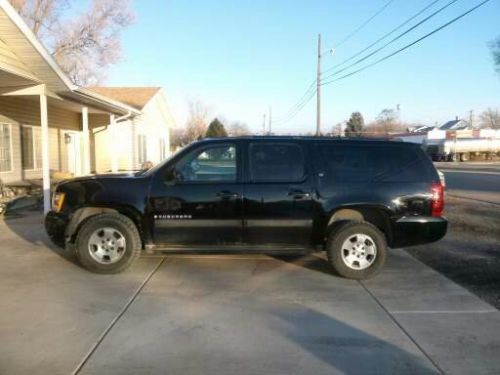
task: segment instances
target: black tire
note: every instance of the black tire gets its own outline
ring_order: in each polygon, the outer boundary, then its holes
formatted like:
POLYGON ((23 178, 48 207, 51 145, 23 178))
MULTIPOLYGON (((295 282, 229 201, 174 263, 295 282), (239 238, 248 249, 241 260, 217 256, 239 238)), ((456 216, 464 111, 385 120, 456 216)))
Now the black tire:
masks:
POLYGON ((80 264, 87 269, 96 273, 107 274, 118 273, 123 271, 131 265, 139 256, 141 252, 141 241, 139 233, 134 223, 126 216, 116 213, 104 213, 90 217, 84 222, 77 234, 75 242, 75 250, 80 264), (119 232, 125 238, 125 245, 121 251, 120 259, 113 263, 105 264, 98 262, 91 254, 89 243, 91 236, 97 231, 103 228, 112 228, 119 232))
POLYGON ((467 153, 463 153, 461 154, 460 155, 460 161, 465 162, 469 161, 469 154, 467 153))
POLYGON ((385 263, 387 255, 387 248, 386 239, 384 235, 378 228, 371 224, 366 222, 348 222, 340 226, 329 235, 327 242, 326 249, 329 262, 337 273, 345 278, 361 280, 373 277, 380 271, 385 263), (366 269, 355 269, 347 265, 342 256, 343 251, 342 246, 347 239, 356 234, 362 234, 368 236, 373 242, 376 247, 376 254, 371 264, 366 269))

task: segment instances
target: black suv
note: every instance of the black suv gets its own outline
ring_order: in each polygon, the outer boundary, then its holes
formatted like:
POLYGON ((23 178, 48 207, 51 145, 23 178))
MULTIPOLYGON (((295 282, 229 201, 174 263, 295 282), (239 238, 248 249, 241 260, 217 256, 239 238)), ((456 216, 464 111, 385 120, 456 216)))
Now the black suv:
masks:
POLYGON ((135 173, 80 177, 59 184, 53 196, 52 209, 46 216, 46 229, 53 241, 75 251, 82 265, 97 273, 115 273, 127 268, 140 254, 141 250, 238 251, 269 250, 325 250, 332 266, 341 276, 357 279, 370 277, 380 270, 386 259, 387 249, 428 243, 441 239, 447 231, 447 221, 442 216, 444 204, 444 188, 432 163, 418 145, 389 141, 342 139, 315 137, 242 137, 237 138, 207 139, 193 143, 152 169, 135 173))

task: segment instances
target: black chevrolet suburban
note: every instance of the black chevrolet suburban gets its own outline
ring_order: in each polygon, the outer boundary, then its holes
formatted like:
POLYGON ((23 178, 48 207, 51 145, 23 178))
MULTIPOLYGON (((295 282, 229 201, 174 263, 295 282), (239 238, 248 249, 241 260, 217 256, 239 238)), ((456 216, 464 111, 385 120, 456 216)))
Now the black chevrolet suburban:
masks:
POLYGON ((53 194, 52 209, 45 218, 46 231, 53 241, 75 252, 82 265, 92 271, 100 273, 115 273, 125 269, 144 251, 180 251, 284 251, 325 250, 330 263, 339 275, 355 279, 371 277, 380 270, 386 259, 387 249, 429 243, 441 239, 447 231, 447 220, 442 217, 444 205, 444 187, 434 166, 418 145, 392 141, 344 139, 316 137, 269 137, 212 138, 195 142, 149 170, 133 173, 94 175, 76 178, 60 183, 53 194))

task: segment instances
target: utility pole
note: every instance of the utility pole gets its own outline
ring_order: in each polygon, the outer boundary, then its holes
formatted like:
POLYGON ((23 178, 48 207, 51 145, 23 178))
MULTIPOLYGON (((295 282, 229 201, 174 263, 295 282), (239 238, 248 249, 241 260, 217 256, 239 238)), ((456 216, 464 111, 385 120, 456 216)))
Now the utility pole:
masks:
POLYGON ((471 127, 473 127, 474 116, 474 112, 475 111, 471 110, 469 112, 469 122, 471 127))
POLYGON ((321 59, 322 55, 321 44, 321 34, 318 34, 318 47, 317 70, 317 105, 316 128, 316 136, 319 136, 321 132, 321 91, 320 93, 321 85, 321 59))
POLYGON ((265 137, 266 133, 266 115, 264 112, 263 117, 263 134, 265 137))
POLYGON ((272 108, 270 105, 269 110, 269 125, 268 130, 270 136, 272 132, 272 108))

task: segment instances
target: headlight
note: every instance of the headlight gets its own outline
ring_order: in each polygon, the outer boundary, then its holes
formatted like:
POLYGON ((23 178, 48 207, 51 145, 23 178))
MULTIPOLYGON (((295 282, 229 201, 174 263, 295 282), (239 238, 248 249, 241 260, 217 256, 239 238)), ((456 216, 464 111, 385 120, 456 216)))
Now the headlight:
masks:
POLYGON ((65 195, 64 193, 59 192, 55 192, 53 196, 52 203, 52 207, 53 211, 57 213, 60 212, 63 206, 65 195))

